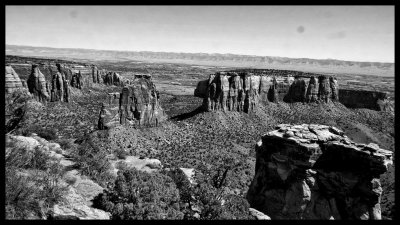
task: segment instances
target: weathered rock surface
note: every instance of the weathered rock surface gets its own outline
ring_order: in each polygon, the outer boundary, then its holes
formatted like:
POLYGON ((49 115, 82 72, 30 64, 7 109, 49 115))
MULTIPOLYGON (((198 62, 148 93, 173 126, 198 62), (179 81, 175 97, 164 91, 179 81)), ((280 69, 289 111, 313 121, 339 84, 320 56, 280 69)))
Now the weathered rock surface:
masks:
POLYGON ((32 65, 32 68, 31 73, 27 81, 29 92, 32 93, 35 99, 40 102, 46 102, 50 97, 48 93, 48 91, 46 87, 46 82, 45 77, 40 71, 37 64, 34 65, 32 65))
POLYGON ((348 139, 341 130, 330 126, 310 124, 296 125, 281 124, 272 131, 263 136, 256 146, 256 164, 255 175, 248 192, 247 199, 252 207, 268 215, 273 219, 381 219, 380 201, 382 190, 379 177, 387 171, 387 165, 392 163, 392 152, 380 148, 375 144, 357 144, 348 139))
POLYGON ((318 81, 312 76, 307 73, 302 74, 295 77, 290 74, 283 75, 273 70, 265 70, 265 71, 254 73, 242 71, 218 72, 210 75, 208 80, 200 81, 195 90, 194 95, 203 99, 203 108, 208 111, 220 110, 225 111, 239 111, 250 112, 254 110, 257 105, 262 104, 266 105, 269 102, 277 102, 281 101, 290 102, 302 102, 335 101, 339 100, 339 88, 336 78, 323 75, 319 76, 318 81))
POLYGON ((115 72, 108 72, 104 77, 104 84, 108 85, 123 86, 124 86, 125 82, 125 81, 122 76, 115 72))
POLYGON ((65 73, 62 73, 61 65, 60 67, 58 63, 58 70, 57 72, 53 74, 52 82, 51 97, 51 101, 69 102, 69 98, 70 94, 69 87, 68 83, 69 83, 65 76, 65 73))
POLYGON ((10 65, 6 65, 5 70, 5 89, 6 93, 10 93, 18 89, 20 89, 24 88, 23 84, 17 73, 15 71, 10 65))
POLYGON ((312 102, 318 102, 318 92, 319 84, 317 79, 313 76, 310 79, 307 89, 306 96, 305 95, 305 100, 307 103, 312 102))
POLYGON ((145 76, 136 76, 131 85, 124 87, 120 95, 119 107, 120 117, 120 124, 125 124, 123 125, 131 124, 139 126, 158 126, 159 123, 166 120, 166 116, 160 104, 159 99, 159 95, 154 84, 151 80, 151 77, 145 76))
POLYGON ((53 206, 52 215, 50 215, 54 218, 75 218, 85 220, 106 220, 110 219, 110 213, 91 207, 92 203, 92 199, 103 191, 103 188, 96 183, 89 179, 82 177, 77 170, 71 170, 64 175, 65 179, 73 179, 75 180, 74 184, 70 185, 63 198, 61 202, 53 206))
POLYGON ((82 89, 84 85, 83 84, 83 79, 82 75, 80 71, 77 72, 76 72, 72 75, 71 82, 71 86, 79 89, 82 89))
POLYGON ((249 211, 250 215, 254 216, 257 220, 271 220, 271 218, 263 213, 253 208, 249 208, 249 211))

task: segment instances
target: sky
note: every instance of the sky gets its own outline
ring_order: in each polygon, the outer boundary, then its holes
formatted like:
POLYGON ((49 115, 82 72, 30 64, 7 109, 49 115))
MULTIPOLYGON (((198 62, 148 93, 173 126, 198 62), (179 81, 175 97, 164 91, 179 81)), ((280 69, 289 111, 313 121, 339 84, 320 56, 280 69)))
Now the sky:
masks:
POLYGON ((266 56, 275 56, 295 58, 334 59, 354 61, 394 62, 394 6, 6 6, 6 44, 66 48, 80 48, 106 50, 203 53, 224 53, 266 56))

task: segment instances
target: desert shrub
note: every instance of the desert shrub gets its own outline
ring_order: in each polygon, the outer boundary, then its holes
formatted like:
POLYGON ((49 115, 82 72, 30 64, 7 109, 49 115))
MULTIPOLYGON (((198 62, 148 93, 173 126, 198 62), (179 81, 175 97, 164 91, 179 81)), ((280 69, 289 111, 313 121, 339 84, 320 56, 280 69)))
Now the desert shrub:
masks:
POLYGON ((38 136, 39 136, 49 141, 52 140, 54 140, 58 138, 57 133, 57 131, 55 129, 51 128, 43 128, 38 131, 37 132, 38 136))
POLYGON ((121 219, 143 219, 147 220, 154 219, 182 219, 183 215, 179 209, 179 193, 173 181, 170 177, 157 173, 150 174, 145 172, 139 171, 134 168, 127 170, 122 170, 118 172, 118 176, 114 184, 107 189, 93 200, 93 206, 100 209, 110 212, 112 215, 112 219, 120 220, 121 219))
POLYGON ((222 212, 223 211, 220 216, 220 219, 229 219, 244 220, 248 220, 254 218, 249 215, 249 209, 250 205, 246 199, 240 196, 236 195, 228 195, 224 198, 225 202, 222 208, 222 212))
POLYGON ((27 103, 32 97, 30 94, 25 91, 21 89, 15 91, 10 94, 6 94, 5 97, 5 112, 6 118, 5 129, 6 133, 10 132, 16 129, 20 126, 20 122, 24 119, 24 116, 26 112, 27 107, 27 103))
POLYGON ((86 141, 82 142, 82 144, 77 147, 71 149, 71 156, 79 167, 82 174, 89 177, 99 184, 104 187, 110 182, 114 180, 114 176, 111 172, 111 165, 107 158, 108 153, 106 149, 99 146, 93 143, 93 140, 89 137, 86 141))
POLYGON ((113 153, 117 156, 118 159, 126 159, 128 155, 128 153, 123 149, 121 148, 117 150, 113 153))
POLYGON ((184 203, 188 203, 190 208, 191 198, 191 197, 193 190, 190 183, 188 179, 182 170, 176 167, 175 168, 171 168, 166 174, 172 178, 172 179, 175 183, 177 188, 178 188, 180 196, 180 200, 184 203))
POLYGON ((5 158, 6 166, 6 219, 24 219, 33 218, 40 219, 44 217, 53 206, 56 203, 60 200, 66 188, 59 184, 64 172, 58 161, 52 159, 43 151, 39 148, 37 148, 32 152, 26 151, 26 149, 20 148, 14 148, 9 151, 5 158))
POLYGON ((24 136, 29 136, 33 133, 36 133, 38 136, 43 138, 49 141, 51 140, 55 140, 58 138, 57 134, 57 130, 56 130, 53 128, 45 128, 38 126, 28 126, 30 127, 22 128, 20 131, 20 133, 24 136))
POLYGON ((59 139, 58 138, 57 143, 59 143, 61 148, 67 150, 65 149, 69 149, 72 148, 74 144, 73 143, 71 140, 67 139, 59 139))

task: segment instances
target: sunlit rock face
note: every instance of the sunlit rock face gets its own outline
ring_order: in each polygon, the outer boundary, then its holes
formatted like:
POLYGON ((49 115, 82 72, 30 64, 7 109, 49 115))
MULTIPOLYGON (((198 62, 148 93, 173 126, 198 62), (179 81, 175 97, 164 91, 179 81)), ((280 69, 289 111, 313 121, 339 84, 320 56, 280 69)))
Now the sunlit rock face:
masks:
POLYGON ((12 65, 6 65, 5 70, 5 92, 7 93, 11 93, 18 89, 23 89, 25 88, 24 85, 19 76, 16 72, 11 66, 12 65))
POLYGON ((150 76, 142 75, 137 75, 130 85, 126 85, 122 90, 120 94, 119 106, 120 118, 120 123, 125 125, 129 124, 133 124, 137 126, 144 126, 149 127, 154 126, 158 126, 159 123, 167 119, 167 118, 160 104, 159 99, 159 94, 154 83, 153 83, 150 76))
POLYGON ((195 90, 194 95, 203 99, 203 108, 208 111, 213 111, 217 110, 226 111, 237 111, 252 112, 260 104, 266 105, 270 102, 278 102, 282 101, 287 102, 326 102, 339 100, 339 87, 336 78, 323 75, 318 75, 317 80, 313 74, 294 71, 265 70, 252 72, 244 71, 239 71, 219 72, 209 75, 209 79, 199 82, 195 90))
POLYGON ((281 124, 276 129, 264 135, 255 147, 256 153, 256 162, 255 175, 248 192, 247 198, 251 206, 274 219, 359 219, 381 219, 380 201, 382 192, 379 176, 387 172, 387 165, 392 163, 392 152, 380 148, 375 144, 359 144, 352 141, 340 130, 334 127, 322 125, 310 124, 295 125, 281 124))

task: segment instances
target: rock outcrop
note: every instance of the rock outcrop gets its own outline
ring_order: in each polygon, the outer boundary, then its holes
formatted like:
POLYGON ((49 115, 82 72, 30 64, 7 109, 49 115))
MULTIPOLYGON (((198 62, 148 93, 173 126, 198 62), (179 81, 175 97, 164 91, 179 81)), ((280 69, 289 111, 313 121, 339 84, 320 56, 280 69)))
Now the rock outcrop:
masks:
POLYGON ((31 73, 27 81, 29 92, 33 95, 36 100, 43 103, 49 100, 50 97, 48 93, 45 77, 40 71, 37 64, 33 65, 32 64, 32 68, 31 73))
POLYGON ((56 66, 58 67, 58 71, 57 72, 53 74, 52 82, 51 99, 52 102, 57 101, 65 102, 69 102, 70 91, 69 90, 68 80, 66 78, 64 73, 62 73, 62 70, 60 66, 56 66))
POLYGON ((162 108, 159 101, 159 95, 154 84, 149 76, 141 76, 136 76, 131 85, 123 87, 122 91, 120 95, 119 105, 120 119, 120 124, 131 124, 139 126, 157 126, 162 121, 166 119, 166 117, 162 108))
POLYGON ((5 70, 5 92, 7 93, 11 93, 16 90, 25 88, 24 87, 23 84, 17 73, 15 71, 10 65, 6 65, 5 70))
POLYGON ((220 110, 227 111, 239 111, 250 112, 254 110, 257 105, 262 104, 266 105, 270 102, 277 102, 281 101, 288 102, 318 102, 339 101, 339 88, 336 78, 323 75, 319 75, 318 82, 314 76, 304 73, 302 76, 297 73, 296 78, 290 74, 283 75, 274 70, 266 70, 256 73, 241 71, 219 72, 210 75, 208 80, 200 81, 195 90, 194 95, 203 99, 203 108, 208 111, 220 110))
POLYGON ((382 191, 379 176, 387 171, 387 165, 392 163, 392 152, 381 149, 375 144, 358 144, 353 142, 340 130, 334 127, 314 124, 292 125, 281 124, 272 131, 263 136, 256 146, 256 162, 255 175, 248 192, 247 199, 252 207, 268 215, 273 219, 381 219, 380 200, 382 191))
POLYGON ((80 71, 77 72, 75 72, 72 76, 70 85, 75 88, 82 89, 84 85, 83 80, 83 79, 82 75, 80 71))
POLYGON ((125 83, 123 77, 121 77, 118 73, 114 72, 108 72, 104 77, 104 84, 108 85, 123 86, 124 86, 125 83))

